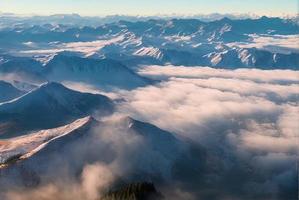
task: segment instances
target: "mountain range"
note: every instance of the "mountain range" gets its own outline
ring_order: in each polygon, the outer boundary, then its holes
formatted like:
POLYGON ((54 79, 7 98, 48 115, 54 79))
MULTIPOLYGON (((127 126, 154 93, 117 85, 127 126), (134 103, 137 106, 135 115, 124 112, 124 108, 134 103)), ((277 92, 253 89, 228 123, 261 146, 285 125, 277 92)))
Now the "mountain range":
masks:
MULTIPOLYGON (((243 67, 269 69, 277 68, 284 69, 298 69, 298 48, 293 44, 299 32, 299 24, 290 19, 262 17, 255 19, 234 19, 224 18, 214 21, 207 22, 196 19, 151 19, 143 21, 128 21, 122 20, 93 27, 94 26, 71 27, 64 25, 41 24, 28 27, 19 27, 0 30, 0 53, 14 55, 18 57, 28 57, 39 61, 44 64, 49 62, 57 54, 68 51, 79 57, 96 59, 100 60, 105 59, 114 60, 130 68, 135 68, 147 64, 197 66, 204 66, 236 68, 243 67)), ((18 65, 18 59, 13 59, 4 65, 18 65)), ((7 70, 3 65, 2 70, 7 70)))
POLYGON ((265 17, 222 17, 217 15, 188 18, 158 17, 154 18, 113 16, 105 18, 80 16, 75 14, 46 16, 24 17, 0 13, 0 199, 10 199, 6 197, 19 191, 24 195, 35 189, 46 188, 80 192, 82 188, 89 190, 102 184, 102 177, 109 179, 103 191, 96 189, 96 195, 104 191, 102 199, 140 199, 153 195, 158 199, 164 197, 157 190, 171 194, 171 199, 235 199, 296 199, 294 170, 288 168, 286 163, 293 163, 297 150, 292 145, 294 126, 290 124, 296 116, 292 112, 298 107, 295 101, 296 76, 299 69, 299 49, 297 44, 299 33, 299 24, 297 19, 265 17), (151 70, 151 65, 162 74, 172 70, 168 78, 156 80, 142 76, 142 70, 151 70), (258 146, 264 141, 265 147, 258 146), (255 108, 256 104, 261 104, 260 108, 255 108), (92 184, 83 185, 91 180, 92 184), (236 108, 231 105, 241 106, 236 108))

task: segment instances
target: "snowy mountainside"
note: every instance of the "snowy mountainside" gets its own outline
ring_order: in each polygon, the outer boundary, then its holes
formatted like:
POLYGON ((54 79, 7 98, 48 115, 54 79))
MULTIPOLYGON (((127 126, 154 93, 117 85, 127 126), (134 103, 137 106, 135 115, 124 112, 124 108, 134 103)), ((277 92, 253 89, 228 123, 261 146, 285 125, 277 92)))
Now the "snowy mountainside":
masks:
POLYGON ((233 68, 246 67, 252 67, 270 69, 275 68, 286 69, 293 69, 298 68, 298 48, 295 44, 299 34, 299 25, 290 19, 277 18, 273 17, 261 17, 253 19, 233 19, 225 18, 213 21, 201 21, 197 19, 151 19, 144 21, 129 21, 121 20, 117 22, 109 23, 95 27, 90 26, 80 27, 67 27, 55 29, 51 26, 36 25, 32 27, 14 28, 10 30, 0 30, 0 44, 3 48, 2 51, 18 56, 31 57, 42 61, 46 63, 57 54, 66 51, 71 51, 85 58, 93 58, 100 59, 107 58, 121 62, 131 68, 144 64, 159 64, 164 65, 168 64, 177 65, 194 66, 198 65, 233 68), (248 50, 250 57, 254 57, 254 62, 244 61, 244 57, 240 56, 238 52, 248 50), (220 57, 224 57, 225 52, 229 52, 228 58, 221 58, 222 62, 218 61, 220 57), (229 55, 232 55, 231 60, 229 55))
POLYGON ((14 157, 18 157, 18 159, 25 159, 33 155, 41 149, 44 148, 47 144, 56 139, 72 133, 75 130, 91 122, 92 118, 90 117, 84 117, 86 118, 79 119, 67 125, 53 129, 43 130, 23 136, 7 139, 1 141, 0 152, 0 163, 4 166, 7 161, 14 157))
MULTIPOLYGON (((124 162, 121 160, 131 156, 131 161, 126 164, 127 168, 126 177, 123 177, 128 181, 143 181, 152 179, 154 174, 160 174, 159 180, 169 180, 178 174, 172 170, 181 167, 187 167, 186 163, 177 163, 177 159, 189 159, 191 147, 189 143, 176 137, 176 136, 153 125, 135 120, 129 117, 121 117, 98 121, 91 117, 86 117, 77 120, 67 125, 56 128, 34 132, 28 135, 4 140, 0 140, 0 154, 2 164, 0 168, 0 173, 5 174, 0 181, 0 185, 6 188, 10 186, 3 185, 6 180, 10 180, 14 177, 13 184, 38 186, 38 184, 47 183, 48 179, 43 178, 49 176, 50 180, 58 177, 65 169, 58 167, 63 165, 68 168, 68 173, 74 175, 81 171, 86 162, 95 162, 100 161, 108 164, 112 159, 116 162, 124 162), (132 149, 130 155, 123 154, 117 150, 115 145, 122 145, 118 148, 132 149), (157 165, 151 165, 154 161, 157 165), (142 150, 137 150, 142 146, 142 150), (125 143, 120 144, 121 140, 125 143), (64 165, 67 160, 67 166, 64 165)), ((199 161, 197 156, 192 158, 195 163, 199 161)), ((197 171, 197 165, 192 168, 197 171)))

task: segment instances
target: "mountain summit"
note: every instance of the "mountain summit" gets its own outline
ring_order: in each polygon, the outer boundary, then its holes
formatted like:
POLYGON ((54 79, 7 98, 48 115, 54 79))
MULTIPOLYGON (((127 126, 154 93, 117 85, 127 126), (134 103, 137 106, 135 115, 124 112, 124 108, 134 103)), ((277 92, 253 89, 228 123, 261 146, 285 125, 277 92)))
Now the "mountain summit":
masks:
POLYGON ((13 135, 20 135, 22 131, 50 128, 57 127, 73 120, 93 113, 97 111, 97 114, 105 115, 109 113, 113 110, 113 102, 107 97, 102 95, 77 92, 69 89, 58 83, 50 82, 40 86, 40 87, 19 98, 7 103, 0 104, 0 126, 2 135, 0 137, 6 134, 13 135))

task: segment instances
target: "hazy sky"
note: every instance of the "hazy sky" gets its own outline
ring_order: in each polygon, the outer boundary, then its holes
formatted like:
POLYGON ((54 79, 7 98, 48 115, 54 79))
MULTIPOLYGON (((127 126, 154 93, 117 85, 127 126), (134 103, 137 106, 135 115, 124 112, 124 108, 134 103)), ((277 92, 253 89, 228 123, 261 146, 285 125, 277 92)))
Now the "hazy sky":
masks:
POLYGON ((252 13, 260 15, 277 15, 296 14, 298 11, 298 0, 0 0, 0 11, 21 14, 40 14, 44 15, 62 13, 77 13, 83 15, 108 15, 117 14, 140 15, 174 14, 185 14, 190 15, 194 14, 223 13, 252 13))

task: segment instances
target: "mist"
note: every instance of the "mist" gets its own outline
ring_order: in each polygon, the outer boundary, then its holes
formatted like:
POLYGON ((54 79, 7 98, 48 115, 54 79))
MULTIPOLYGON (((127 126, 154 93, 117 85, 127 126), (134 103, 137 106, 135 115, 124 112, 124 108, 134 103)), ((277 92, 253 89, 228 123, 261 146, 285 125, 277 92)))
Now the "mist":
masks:
POLYGON ((250 198, 261 199, 270 197, 274 199, 285 198, 294 198, 297 193, 297 181, 296 163, 298 159, 299 113, 299 89, 298 79, 299 75, 297 71, 283 70, 267 70, 247 69, 229 70, 205 68, 173 67, 150 66, 141 70, 142 75, 163 81, 156 85, 138 89, 124 94, 126 101, 119 105, 119 112, 127 113, 135 118, 152 123, 166 130, 174 132, 183 137, 189 138, 207 151, 207 159, 210 163, 206 165, 205 173, 202 190, 212 190, 217 199, 233 198, 242 199, 250 198))
MULTIPOLYGON (((6 185, 6 191, 2 196, 7 200, 30 199, 81 199, 93 200, 98 199, 108 191, 124 183, 146 181, 153 182, 167 199, 206 199, 268 199, 291 199, 297 196, 297 173, 296 164, 298 160, 299 94, 298 72, 289 70, 275 70, 267 71, 252 69, 229 70, 204 68, 150 66, 141 70, 142 75, 159 80, 157 84, 129 91, 117 90, 109 92, 110 97, 116 100, 117 110, 113 115, 105 118, 96 117, 99 122, 81 138, 73 140, 57 152, 53 151, 45 160, 42 153, 31 160, 27 160, 7 174, 8 178, 15 175, 13 171, 21 168, 32 169, 40 174, 38 187, 30 187, 18 186, 14 188, 6 185), (155 136, 144 134, 144 130, 132 129, 134 122, 127 116, 152 124, 167 131, 170 142, 159 144, 159 139, 150 142, 155 136), (43 162, 50 166, 45 168, 34 165, 43 162)), ((70 88, 83 92, 102 93, 100 89, 90 85, 69 82, 64 84, 70 88)))

